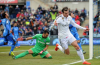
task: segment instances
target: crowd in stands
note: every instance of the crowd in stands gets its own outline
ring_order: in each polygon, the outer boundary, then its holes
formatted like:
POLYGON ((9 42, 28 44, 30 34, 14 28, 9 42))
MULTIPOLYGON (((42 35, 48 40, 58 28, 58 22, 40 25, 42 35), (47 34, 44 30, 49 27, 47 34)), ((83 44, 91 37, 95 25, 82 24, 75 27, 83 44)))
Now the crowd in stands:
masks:
MULTIPOLYGON (((0 14, 0 19, 2 19, 2 12, 6 11, 7 13, 8 11, 9 15, 11 22, 11 24, 12 28, 14 24, 16 21, 20 30, 21 32, 22 30, 22 35, 27 36, 34 35, 39 33, 43 33, 43 30, 49 30, 51 35, 57 35, 57 31, 58 32, 56 25, 55 28, 52 30, 49 29, 49 28, 51 24, 52 24, 56 17, 60 15, 61 13, 62 15, 61 9, 59 12, 58 7, 56 4, 53 6, 52 6, 47 10, 41 6, 39 5, 37 9, 38 10, 35 10, 31 9, 30 5, 27 9, 25 5, 24 7, 20 9, 18 5, 17 5, 15 9, 10 5, 6 5, 5 9, 2 9, 2 6, 0 6, 0 12, 1 16, 0 14)), ((78 9, 74 10, 70 10, 69 8, 69 12, 71 12, 75 14, 75 20, 77 24, 82 25, 82 24, 86 18, 87 14, 87 12, 85 8, 80 11, 76 10, 78 9)))
POLYGON ((100 33, 100 11, 98 11, 98 12, 94 18, 93 24, 94 28, 94 33, 98 33, 96 34, 100 33))
MULTIPOLYGON (((100 34, 100 9, 97 14, 95 16, 93 20, 93 34, 100 34)), ((84 31, 83 35, 86 36, 90 35, 89 34, 89 33, 90 32, 84 31)), ((87 28, 89 28, 89 25, 86 25, 87 28)), ((94 37, 96 37, 95 35, 94 37)))

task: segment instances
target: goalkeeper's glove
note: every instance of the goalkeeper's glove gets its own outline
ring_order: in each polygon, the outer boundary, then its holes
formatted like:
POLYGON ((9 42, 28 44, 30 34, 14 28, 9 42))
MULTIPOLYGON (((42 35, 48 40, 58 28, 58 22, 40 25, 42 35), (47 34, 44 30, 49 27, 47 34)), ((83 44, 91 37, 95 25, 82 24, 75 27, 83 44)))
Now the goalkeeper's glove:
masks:
POLYGON ((26 41, 26 38, 23 38, 23 41, 26 41))
POLYGON ((39 53, 37 54, 41 54, 45 51, 43 50, 39 53))

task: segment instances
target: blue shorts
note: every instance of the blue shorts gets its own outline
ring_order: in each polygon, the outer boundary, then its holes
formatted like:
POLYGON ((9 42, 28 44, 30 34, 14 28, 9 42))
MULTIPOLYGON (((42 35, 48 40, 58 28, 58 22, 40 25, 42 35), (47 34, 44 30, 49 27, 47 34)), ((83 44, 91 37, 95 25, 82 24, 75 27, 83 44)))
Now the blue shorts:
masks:
POLYGON ((4 40, 8 42, 9 41, 13 43, 13 46, 15 44, 16 40, 14 40, 14 38, 12 34, 10 34, 4 37, 6 39, 4 40))
POLYGON ((76 32, 72 32, 71 30, 72 35, 78 40, 80 40, 79 34, 76 32))

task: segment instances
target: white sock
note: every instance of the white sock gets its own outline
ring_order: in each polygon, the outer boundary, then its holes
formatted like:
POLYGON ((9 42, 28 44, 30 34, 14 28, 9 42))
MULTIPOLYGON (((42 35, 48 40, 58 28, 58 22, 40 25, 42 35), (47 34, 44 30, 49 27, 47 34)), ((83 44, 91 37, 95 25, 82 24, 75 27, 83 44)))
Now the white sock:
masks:
POLYGON ((56 46, 64 53, 64 49, 59 45, 60 46, 56 46))
POLYGON ((77 49, 77 53, 80 58, 81 58, 82 62, 84 62, 85 61, 84 56, 82 52, 83 51, 79 49, 78 51, 77 49))

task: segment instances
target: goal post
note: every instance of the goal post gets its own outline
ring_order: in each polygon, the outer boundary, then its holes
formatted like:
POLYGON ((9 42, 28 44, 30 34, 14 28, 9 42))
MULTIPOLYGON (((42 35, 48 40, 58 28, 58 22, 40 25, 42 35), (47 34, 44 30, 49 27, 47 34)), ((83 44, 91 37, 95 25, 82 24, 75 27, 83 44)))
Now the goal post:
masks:
POLYGON ((92 59, 93 57, 93 0, 89 0, 89 30, 90 28, 89 33, 89 59, 92 59))

